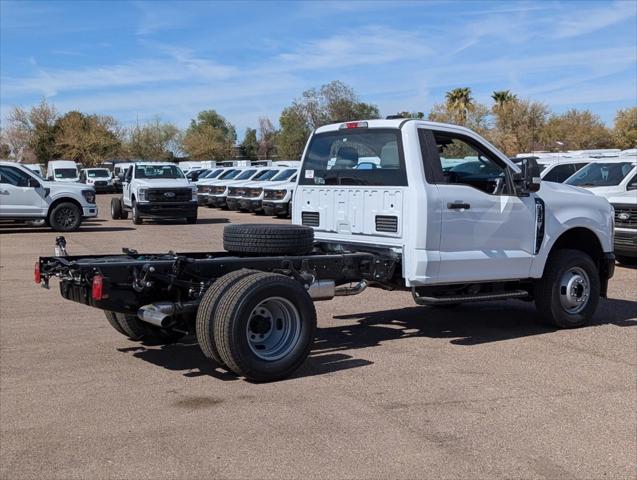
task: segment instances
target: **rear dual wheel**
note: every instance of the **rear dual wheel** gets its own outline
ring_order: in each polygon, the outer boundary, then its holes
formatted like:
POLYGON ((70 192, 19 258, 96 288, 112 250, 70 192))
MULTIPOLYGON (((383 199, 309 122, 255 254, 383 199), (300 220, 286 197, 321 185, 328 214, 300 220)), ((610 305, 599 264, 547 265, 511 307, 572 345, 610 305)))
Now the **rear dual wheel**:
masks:
POLYGON ((304 287, 298 282, 284 275, 271 273, 260 273, 249 271, 238 271, 223 277, 210 287, 200 307, 197 320, 197 334, 202 350, 207 357, 216 361, 220 360, 231 371, 252 381, 273 381, 287 377, 299 367, 308 356, 314 337, 316 326, 316 314, 313 303, 304 287))

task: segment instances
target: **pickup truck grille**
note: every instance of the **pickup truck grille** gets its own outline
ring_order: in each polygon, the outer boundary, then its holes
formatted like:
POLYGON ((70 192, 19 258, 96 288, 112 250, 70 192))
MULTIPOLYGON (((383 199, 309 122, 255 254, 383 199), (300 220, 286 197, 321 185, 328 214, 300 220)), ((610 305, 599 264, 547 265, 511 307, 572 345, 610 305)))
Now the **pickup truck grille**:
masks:
POLYGON ((381 232, 396 233, 398 230, 398 218, 395 216, 385 216, 377 215, 375 218, 376 231, 381 232))
POLYGON ((625 204, 614 204, 613 206, 615 210, 615 223, 616 227, 625 228, 632 228, 637 229, 637 205, 625 204))
POLYGON ((192 200, 192 190, 189 188, 178 188, 176 189, 149 189, 147 195, 148 201, 153 202, 186 202, 192 200))
POLYGON ((318 227, 320 224, 319 212, 302 212, 302 225, 314 227, 318 227))
POLYGON ((107 182, 105 181, 95 181, 94 184, 94 186, 98 186, 102 187, 107 186, 107 182))

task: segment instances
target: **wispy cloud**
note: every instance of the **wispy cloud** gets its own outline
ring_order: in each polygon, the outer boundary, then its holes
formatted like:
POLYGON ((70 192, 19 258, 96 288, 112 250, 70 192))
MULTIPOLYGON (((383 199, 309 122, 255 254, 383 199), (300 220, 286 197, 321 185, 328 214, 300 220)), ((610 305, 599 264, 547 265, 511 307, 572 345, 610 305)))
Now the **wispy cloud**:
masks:
POLYGON ((625 1, 620 1, 593 8, 574 8, 564 12, 557 22, 554 31, 554 38, 567 38, 585 35, 614 25, 621 22, 631 21, 634 25, 637 14, 637 2, 629 0, 625 1))

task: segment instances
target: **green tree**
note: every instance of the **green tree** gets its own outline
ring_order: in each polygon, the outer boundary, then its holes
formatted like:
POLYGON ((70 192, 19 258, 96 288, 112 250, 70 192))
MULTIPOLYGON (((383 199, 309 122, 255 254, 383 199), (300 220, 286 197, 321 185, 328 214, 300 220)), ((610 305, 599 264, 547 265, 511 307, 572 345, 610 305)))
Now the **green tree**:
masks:
POLYGON ((96 166, 104 161, 117 155, 120 151, 122 143, 118 135, 119 130, 117 124, 113 118, 108 116, 88 115, 75 111, 70 111, 55 121, 53 133, 56 157, 73 160, 86 166, 96 166))
POLYGON ((276 137, 276 143, 278 154, 281 158, 296 159, 300 157, 307 138, 311 131, 325 124, 346 121, 379 118, 378 108, 374 105, 361 102, 351 87, 340 81, 333 81, 317 89, 313 88, 303 92, 300 98, 295 99, 292 104, 284 109, 279 119, 280 129, 276 137))
POLYGON ((475 110, 474 100, 471 96, 471 88, 467 87, 463 88, 456 88, 446 93, 445 97, 447 110, 452 114, 458 124, 464 125, 466 124, 470 113, 475 110))
POLYGON ((34 106, 28 111, 18 107, 13 107, 7 117, 8 126, 5 133, 9 145, 13 154, 13 158, 20 161, 46 163, 55 157, 54 133, 53 131, 55 122, 58 117, 57 110, 44 99, 38 105, 34 106))
POLYGON ((581 111, 572 109, 560 115, 555 115, 551 116, 544 126, 541 133, 541 142, 545 149, 554 150, 560 149, 558 142, 562 143, 564 149, 574 150, 596 148, 607 148, 613 146, 613 139, 611 131, 606 127, 599 117, 588 110, 581 111))
POLYGON ((211 159, 216 160, 226 159, 234 156, 234 147, 237 138, 235 127, 228 121, 214 110, 206 110, 199 113, 196 119, 193 119, 182 140, 182 148, 192 159, 199 160, 211 159))
POLYGON ((512 94, 510 90, 501 90, 499 91, 494 91, 491 96, 494 101, 494 108, 502 107, 508 103, 518 101, 517 95, 512 94))
POLYGON ((257 152, 258 148, 257 133, 256 129, 247 128, 245 134, 244 139, 240 145, 242 154, 246 159, 254 160, 257 159, 257 152))
POLYGON ((279 119, 280 129, 276 137, 276 144, 279 158, 289 160, 298 160, 301 156, 307 140, 312 131, 302 110, 299 106, 294 104, 285 108, 282 112, 279 119))
POLYGON ((158 117, 142 125, 138 124, 129 129, 127 141, 125 147, 125 156, 136 159, 163 161, 172 160, 179 153, 180 139, 181 133, 177 127, 170 123, 162 122, 158 117))
POLYGON ((495 145, 508 155, 512 156, 518 153, 536 150, 541 147, 541 138, 549 113, 548 107, 543 103, 517 99, 517 97, 510 97, 505 100, 494 105, 492 110, 495 119, 494 126, 486 135, 495 145))
POLYGON ((618 110, 616 114, 613 131, 613 136, 616 148, 626 149, 637 148, 637 106, 623 110, 618 110))

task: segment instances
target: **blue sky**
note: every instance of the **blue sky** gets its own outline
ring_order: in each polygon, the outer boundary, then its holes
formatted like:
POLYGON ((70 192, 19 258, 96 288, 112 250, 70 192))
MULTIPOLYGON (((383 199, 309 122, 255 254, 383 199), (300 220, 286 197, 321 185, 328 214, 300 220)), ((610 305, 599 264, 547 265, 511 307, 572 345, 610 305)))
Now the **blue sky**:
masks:
POLYGON ((338 78, 354 87, 362 100, 377 104, 384 116, 403 110, 427 112, 451 88, 470 85, 477 100, 487 103, 492 90, 510 89, 521 97, 545 102, 558 113, 569 108, 590 108, 611 125, 615 110, 637 105, 637 2, 633 0, 609 2, 546 1, 534 2, 363 1, 329 2, 174 2, 0 1, 0 113, 3 119, 11 105, 31 106, 45 96, 63 112, 71 110, 113 115, 125 125, 159 116, 184 128, 199 110, 214 108, 235 124, 241 138, 246 126, 256 126, 258 117, 269 116, 275 123, 281 110, 306 89, 338 78))

